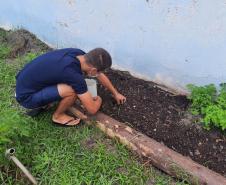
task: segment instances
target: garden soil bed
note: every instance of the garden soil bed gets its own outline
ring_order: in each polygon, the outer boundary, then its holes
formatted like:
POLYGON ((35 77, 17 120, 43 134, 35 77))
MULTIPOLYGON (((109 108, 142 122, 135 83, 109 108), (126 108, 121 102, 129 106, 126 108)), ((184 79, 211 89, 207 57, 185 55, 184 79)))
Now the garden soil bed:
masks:
POLYGON ((139 131, 156 140, 163 143, 170 148, 184 155, 189 157, 195 161, 225 176, 226 176, 226 135, 219 130, 214 130, 208 131, 203 129, 199 123, 197 123, 197 118, 189 114, 188 110, 189 102, 185 96, 177 96, 158 87, 157 84, 133 77, 129 73, 115 70, 110 70, 106 73, 118 90, 128 98, 124 105, 117 105, 110 94, 103 86, 99 85, 98 89, 98 93, 103 99, 102 111, 117 120, 125 123, 139 131))

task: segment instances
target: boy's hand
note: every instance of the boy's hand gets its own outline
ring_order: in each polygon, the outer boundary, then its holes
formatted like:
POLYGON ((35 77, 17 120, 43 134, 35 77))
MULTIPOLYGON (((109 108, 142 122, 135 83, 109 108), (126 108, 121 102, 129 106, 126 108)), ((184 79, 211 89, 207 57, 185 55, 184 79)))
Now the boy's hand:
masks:
POLYGON ((93 97, 94 102, 95 101, 99 101, 97 100, 102 101, 101 97, 99 96, 95 96, 97 97, 93 97))
POLYGON ((119 93, 118 92, 115 96, 114 94, 114 97, 118 104, 124 104, 126 101, 126 97, 119 93))

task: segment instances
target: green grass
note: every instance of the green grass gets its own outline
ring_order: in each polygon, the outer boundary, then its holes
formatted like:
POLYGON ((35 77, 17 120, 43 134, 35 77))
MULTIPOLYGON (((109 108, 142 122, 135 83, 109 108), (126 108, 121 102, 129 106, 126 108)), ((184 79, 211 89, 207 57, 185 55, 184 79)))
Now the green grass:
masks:
POLYGON ((3 59, 7 58, 9 56, 10 52, 10 48, 9 47, 8 48, 6 44, 2 44, 1 46, 0 44, 0 58, 3 59))
POLYGON ((18 111, 19 109, 14 97, 15 87, 15 72, 20 68, 20 64, 9 64, 5 62, 6 61, 1 58, 0 59, 0 116, 0 162, 3 161, 4 155, 3 156, 4 148, 9 145, 13 144, 13 140, 19 140, 23 137, 27 137, 29 134, 30 124, 28 123, 33 121, 29 118, 22 115, 22 111, 18 111))
MULTIPOLYGON (((15 76, 18 70, 28 61, 36 56, 36 54, 30 54, 7 64, 3 56, 0 60, 0 113, 0 130, 1 138, 5 133, 5 139, 0 145, 1 158, 0 159, 0 184, 27 184, 26 180, 19 170, 11 163, 7 161, 3 162, 4 158, 4 152, 7 148, 14 147, 16 150, 16 155, 28 168, 37 179, 39 184, 48 185, 99 184, 107 185, 114 184, 146 184, 149 179, 158 185, 172 184, 173 180, 167 176, 150 167, 146 167, 138 162, 137 158, 128 151, 124 146, 113 140, 108 139, 103 133, 93 126, 82 124, 74 128, 67 128, 57 127, 51 124, 51 115, 54 109, 40 115, 34 119, 32 119, 24 115, 24 111, 17 103, 14 98, 15 76), (2 129, 1 125, 5 125, 2 129)), ((176 184, 185 184, 179 182, 176 184)))

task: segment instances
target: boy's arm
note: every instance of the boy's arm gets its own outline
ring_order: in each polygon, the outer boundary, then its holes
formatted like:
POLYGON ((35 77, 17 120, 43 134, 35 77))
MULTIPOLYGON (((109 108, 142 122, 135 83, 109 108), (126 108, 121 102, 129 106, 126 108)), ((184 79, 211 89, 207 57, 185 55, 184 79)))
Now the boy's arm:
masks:
POLYGON ((92 97, 90 93, 88 92, 87 92, 83 94, 79 94, 78 96, 82 104, 85 108, 90 114, 96 114, 96 113, 100 108, 102 101, 102 100, 99 96, 95 97, 92 97))
POLYGON ((100 73, 97 77, 97 78, 103 86, 107 88, 113 95, 118 104, 122 104, 126 101, 126 97, 119 93, 115 87, 113 85, 109 79, 104 73, 100 73))

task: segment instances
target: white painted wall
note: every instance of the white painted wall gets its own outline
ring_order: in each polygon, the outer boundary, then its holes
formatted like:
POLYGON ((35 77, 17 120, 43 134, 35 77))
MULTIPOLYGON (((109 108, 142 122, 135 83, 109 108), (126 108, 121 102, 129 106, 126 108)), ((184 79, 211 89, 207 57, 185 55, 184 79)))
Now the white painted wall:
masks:
POLYGON ((9 0, 0 2, 0 27, 13 28, 22 27, 34 33, 42 40, 56 47, 78 47, 87 51, 95 47, 103 47, 110 51, 113 57, 115 67, 122 68, 131 71, 137 75, 141 75, 145 77, 177 88, 188 83, 202 84, 226 82, 226 0, 18 0, 9 0))

